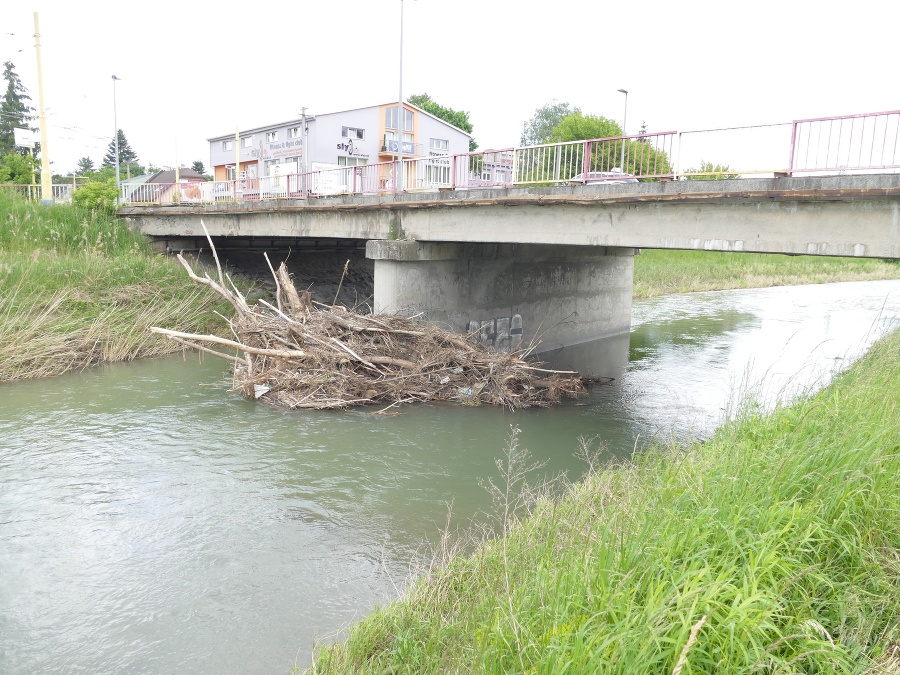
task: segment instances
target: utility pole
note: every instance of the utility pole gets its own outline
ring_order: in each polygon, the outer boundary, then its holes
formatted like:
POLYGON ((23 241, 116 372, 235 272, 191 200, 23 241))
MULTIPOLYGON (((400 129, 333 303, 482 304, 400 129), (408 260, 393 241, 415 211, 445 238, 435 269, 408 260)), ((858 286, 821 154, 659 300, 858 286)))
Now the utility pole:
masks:
POLYGON ((39 102, 39 119, 41 139, 41 172, 42 204, 48 205, 53 203, 52 180, 48 148, 48 138, 43 87, 40 42, 39 17, 38 12, 34 12, 35 44, 37 67, 39 102))
POLYGON ((400 27, 400 53, 399 76, 398 113, 398 118, 397 122, 398 130, 398 162, 397 175, 394 180, 399 186, 395 185, 395 191, 404 191, 405 186, 403 182, 403 106, 402 99, 403 51, 403 11, 404 5, 403 0, 401 0, 400 27))
POLYGON ((307 173, 307 159, 306 155, 307 151, 307 133, 306 108, 305 106, 301 108, 301 166, 297 168, 303 174, 307 173))
POLYGON ((120 163, 118 137, 117 116, 116 93, 116 81, 121 80, 116 75, 112 75, 114 100, 114 139, 115 161, 115 167, 116 187, 117 193, 116 204, 120 203, 121 188, 120 183, 120 163))

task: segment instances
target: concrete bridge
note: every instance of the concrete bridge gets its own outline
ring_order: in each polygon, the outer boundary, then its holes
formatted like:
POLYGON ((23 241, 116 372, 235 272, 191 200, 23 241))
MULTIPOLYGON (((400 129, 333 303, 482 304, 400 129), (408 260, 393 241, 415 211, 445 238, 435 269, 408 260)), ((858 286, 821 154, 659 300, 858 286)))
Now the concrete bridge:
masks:
POLYGON ((658 182, 424 192, 198 205, 177 204, 123 207, 119 213, 164 248, 175 250, 205 246, 201 219, 213 238, 224 238, 229 245, 276 246, 285 241, 365 241, 366 255, 375 261, 375 311, 417 313, 461 331, 480 330, 484 340, 503 350, 536 339, 546 348, 572 344, 629 331, 634 254, 641 248, 662 248, 888 258, 900 258, 900 174, 658 182))

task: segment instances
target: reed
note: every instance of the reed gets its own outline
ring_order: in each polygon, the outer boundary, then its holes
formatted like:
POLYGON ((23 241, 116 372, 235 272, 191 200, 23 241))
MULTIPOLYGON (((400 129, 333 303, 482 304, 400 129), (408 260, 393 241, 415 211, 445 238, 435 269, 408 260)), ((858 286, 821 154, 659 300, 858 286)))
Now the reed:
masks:
POLYGON ((355 624, 345 642, 320 649, 311 673, 458 672, 599 673, 813 673, 889 672, 899 667, 900 615, 900 331, 895 331, 825 390, 767 415, 750 406, 708 441, 682 448, 658 447, 637 455, 631 463, 594 470, 559 499, 542 499, 527 517, 510 516, 499 538, 483 541, 473 553, 452 556, 447 564, 415 580, 403 597, 355 624))
POLYGON ((175 262, 152 253, 146 239, 115 218, 70 206, 43 207, 0 192, 0 370, 0 382, 56 375, 104 362, 120 361, 172 352, 177 346, 149 332, 150 325, 168 324, 192 325, 195 332, 224 331, 226 324, 215 312, 226 308, 214 295, 190 282, 175 262))

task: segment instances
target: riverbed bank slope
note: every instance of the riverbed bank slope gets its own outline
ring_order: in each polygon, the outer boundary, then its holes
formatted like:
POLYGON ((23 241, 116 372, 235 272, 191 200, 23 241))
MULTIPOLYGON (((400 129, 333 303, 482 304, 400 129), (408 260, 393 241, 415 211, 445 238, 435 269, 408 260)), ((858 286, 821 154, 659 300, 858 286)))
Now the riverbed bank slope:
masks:
POLYGON ((153 254, 148 241, 113 216, 68 205, 46 207, 0 191, 0 382, 55 375, 97 364, 170 353, 180 346, 148 332, 151 325, 177 325, 193 332, 223 331, 226 322, 214 312, 229 310, 226 304, 206 288, 193 283, 176 261, 153 254))
POLYGON ((416 580, 403 597, 353 626, 346 641, 320 650, 310 671, 315 673, 454 672, 604 673, 895 672, 900 668, 900 454, 900 333, 897 329, 823 391, 767 415, 749 406, 740 417, 724 425, 711 440, 684 448, 656 448, 628 463, 595 471, 560 499, 541 502, 521 521, 507 513, 501 500, 500 536, 416 580))

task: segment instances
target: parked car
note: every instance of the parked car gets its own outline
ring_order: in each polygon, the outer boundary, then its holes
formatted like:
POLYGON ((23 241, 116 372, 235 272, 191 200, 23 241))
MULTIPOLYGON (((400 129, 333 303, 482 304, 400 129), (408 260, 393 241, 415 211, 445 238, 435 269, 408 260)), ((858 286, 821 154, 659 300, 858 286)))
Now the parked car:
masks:
POLYGON ((632 175, 618 170, 613 171, 593 172, 589 172, 585 180, 585 173, 580 173, 574 176, 567 181, 566 185, 581 184, 606 184, 637 183, 638 179, 632 175))

